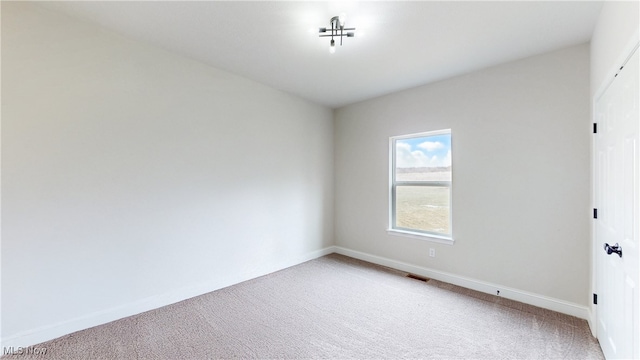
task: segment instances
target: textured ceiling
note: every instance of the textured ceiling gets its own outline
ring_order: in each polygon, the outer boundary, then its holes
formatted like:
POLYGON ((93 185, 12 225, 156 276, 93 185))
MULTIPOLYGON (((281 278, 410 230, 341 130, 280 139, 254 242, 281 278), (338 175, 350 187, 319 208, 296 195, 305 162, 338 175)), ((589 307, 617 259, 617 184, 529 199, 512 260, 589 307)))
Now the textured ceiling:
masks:
POLYGON ((234 2, 229 1, 171 2, 125 2, 92 1, 88 2, 44 2, 39 5, 103 26, 125 36, 156 45, 171 51, 333 108, 514 60, 589 41, 602 3, 598 1, 582 1, 559 2, 552 1, 446 2, 429 1, 421 2, 308 2, 286 1, 234 2), (329 27, 329 18, 343 12, 347 14, 347 27, 356 27, 356 38, 346 38, 334 55, 329 53, 329 38, 318 38, 318 27, 329 27))

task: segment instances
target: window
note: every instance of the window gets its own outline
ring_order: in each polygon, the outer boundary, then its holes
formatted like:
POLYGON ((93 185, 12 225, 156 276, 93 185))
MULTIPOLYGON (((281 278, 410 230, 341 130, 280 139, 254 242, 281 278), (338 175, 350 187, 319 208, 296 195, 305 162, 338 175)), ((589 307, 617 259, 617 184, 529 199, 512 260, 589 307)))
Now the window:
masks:
POLYGON ((451 129, 393 137, 390 140, 390 232, 429 237, 449 243, 452 241, 451 196, 452 172, 451 149, 451 129))

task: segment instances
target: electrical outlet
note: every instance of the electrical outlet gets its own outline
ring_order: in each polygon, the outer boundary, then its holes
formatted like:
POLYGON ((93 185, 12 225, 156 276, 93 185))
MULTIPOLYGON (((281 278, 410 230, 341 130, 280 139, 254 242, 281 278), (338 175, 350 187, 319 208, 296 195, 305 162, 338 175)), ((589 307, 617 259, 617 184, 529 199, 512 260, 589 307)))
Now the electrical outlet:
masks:
POLYGON ((430 257, 434 257, 436 256, 436 252, 434 248, 430 248, 429 251, 429 255, 430 257))

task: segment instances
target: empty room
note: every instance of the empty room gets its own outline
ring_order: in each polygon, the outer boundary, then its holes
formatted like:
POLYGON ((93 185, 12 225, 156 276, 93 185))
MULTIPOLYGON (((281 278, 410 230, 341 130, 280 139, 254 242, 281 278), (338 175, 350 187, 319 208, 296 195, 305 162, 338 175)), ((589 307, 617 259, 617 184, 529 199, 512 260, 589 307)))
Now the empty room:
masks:
POLYGON ((639 77, 640 1, 325 1, 1 1, 1 132, 0 345, 2 358, 91 359, 353 358, 358 359, 640 359, 640 154, 639 77))

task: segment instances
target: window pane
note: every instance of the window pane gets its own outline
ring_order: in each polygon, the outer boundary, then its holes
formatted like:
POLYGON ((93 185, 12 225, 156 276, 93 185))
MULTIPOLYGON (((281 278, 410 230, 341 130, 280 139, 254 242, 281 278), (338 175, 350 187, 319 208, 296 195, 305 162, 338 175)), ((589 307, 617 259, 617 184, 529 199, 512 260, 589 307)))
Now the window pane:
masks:
POLYGON ((416 230, 445 234, 449 234, 450 198, 450 192, 448 187, 422 186, 397 186, 395 199, 396 219, 395 227, 416 230))
POLYGON ((451 134, 443 134, 441 135, 425 136, 406 139, 396 140, 395 145, 395 181, 451 181, 451 134))

